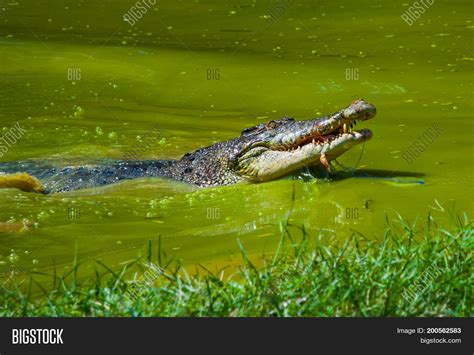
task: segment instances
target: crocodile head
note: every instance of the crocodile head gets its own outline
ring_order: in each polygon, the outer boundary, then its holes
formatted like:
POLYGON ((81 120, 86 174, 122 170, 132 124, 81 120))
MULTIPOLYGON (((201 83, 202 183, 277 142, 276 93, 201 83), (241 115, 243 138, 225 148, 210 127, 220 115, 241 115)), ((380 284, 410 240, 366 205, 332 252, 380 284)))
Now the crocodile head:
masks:
POLYGON ((346 108, 326 117, 311 120, 299 121, 287 117, 250 128, 243 131, 240 138, 246 142, 235 150, 232 159, 231 169, 242 178, 254 182, 262 182, 276 179, 310 165, 321 164, 330 172, 329 161, 333 160, 356 145, 368 140, 372 137, 372 133, 369 129, 353 130, 353 126, 359 121, 365 121, 375 116, 377 110, 373 105, 359 98, 346 108))

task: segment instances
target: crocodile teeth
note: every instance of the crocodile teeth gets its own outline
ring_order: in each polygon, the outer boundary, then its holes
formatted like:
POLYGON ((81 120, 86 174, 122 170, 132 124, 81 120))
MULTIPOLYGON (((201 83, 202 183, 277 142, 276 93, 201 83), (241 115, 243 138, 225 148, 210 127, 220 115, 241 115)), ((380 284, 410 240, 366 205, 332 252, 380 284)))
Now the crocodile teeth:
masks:
POLYGON ((312 142, 312 144, 315 144, 315 139, 313 137, 312 142))
POLYGON ((345 122, 343 125, 343 133, 347 133, 347 126, 345 122))

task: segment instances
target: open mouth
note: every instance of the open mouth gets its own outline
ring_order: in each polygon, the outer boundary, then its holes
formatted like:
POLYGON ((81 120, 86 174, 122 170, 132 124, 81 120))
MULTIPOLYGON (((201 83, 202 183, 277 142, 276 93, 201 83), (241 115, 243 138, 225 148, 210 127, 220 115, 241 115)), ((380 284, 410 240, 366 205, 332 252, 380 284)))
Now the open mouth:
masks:
POLYGON ((308 136, 304 137, 300 139, 290 146, 280 146, 273 150, 279 150, 292 151, 301 149, 301 148, 310 144, 318 146, 324 146, 336 141, 361 140, 367 140, 372 137, 372 133, 369 129, 353 130, 357 123, 357 119, 353 121, 348 123, 344 123, 335 127, 332 131, 327 134, 322 135, 317 132, 308 136))
POLYGON ((346 135, 348 137, 355 133, 359 133, 363 131, 353 131, 353 127, 358 123, 355 121, 349 124, 345 123, 341 126, 338 127, 333 131, 328 134, 324 135, 319 135, 311 136, 303 140, 301 144, 296 145, 304 145, 310 142, 313 144, 320 144, 329 143, 333 141, 346 135))

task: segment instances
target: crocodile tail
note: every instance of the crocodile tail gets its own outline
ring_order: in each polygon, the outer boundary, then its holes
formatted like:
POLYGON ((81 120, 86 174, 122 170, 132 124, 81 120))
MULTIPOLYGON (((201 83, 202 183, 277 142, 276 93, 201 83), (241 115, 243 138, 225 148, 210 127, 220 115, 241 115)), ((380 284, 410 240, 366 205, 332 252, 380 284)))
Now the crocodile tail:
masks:
POLYGON ((144 177, 150 177, 167 176, 166 170, 176 161, 112 161, 105 165, 84 166, 57 168, 40 164, 35 164, 30 162, 22 163, 0 163, 0 188, 16 188, 30 192, 55 193, 102 186, 112 184, 127 179, 132 179, 144 177))
POLYGON ((51 172, 51 168, 32 162, 7 162, 5 163, 0 163, 0 188, 16 188, 28 192, 37 192, 44 193, 46 189, 39 179, 51 172))
POLYGON ((14 174, 0 174, 0 188, 16 188, 28 192, 34 192, 45 193, 45 189, 42 183, 35 177, 26 173, 16 173, 14 174))
POLYGON ((45 187, 45 191, 49 193, 56 192, 62 192, 88 188, 93 188, 116 183, 124 180, 148 177, 162 177, 166 176, 166 169, 174 163, 174 161, 114 161, 106 165, 92 166, 70 167, 59 169, 53 174, 42 179, 45 187))
POLYGON ((36 164, 32 162, 1 162, 0 165, 0 174, 4 175, 5 174, 12 174, 26 172, 30 171, 35 168, 36 164))

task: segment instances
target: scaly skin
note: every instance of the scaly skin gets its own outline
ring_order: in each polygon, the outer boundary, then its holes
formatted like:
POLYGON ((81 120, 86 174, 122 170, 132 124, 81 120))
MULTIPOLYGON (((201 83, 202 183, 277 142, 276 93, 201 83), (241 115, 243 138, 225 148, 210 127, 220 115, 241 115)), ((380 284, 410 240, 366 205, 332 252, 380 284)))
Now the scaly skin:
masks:
POLYGON ((254 183, 274 180, 310 165, 321 164, 330 172, 329 162, 354 146, 371 138, 372 134, 370 130, 351 131, 352 125, 361 120, 368 120, 376 114, 376 108, 363 100, 356 100, 346 108, 326 117, 303 121, 299 121, 286 117, 244 130, 239 137, 224 142, 220 142, 185 155, 179 160, 153 161, 116 161, 106 166, 72 167, 58 169, 39 167, 31 163, 19 163, 0 165, 0 172, 7 173, 26 172, 40 180, 44 187, 38 192, 60 192, 111 184, 122 180, 146 177, 165 177, 202 187, 228 185, 240 182, 249 182, 254 183))

